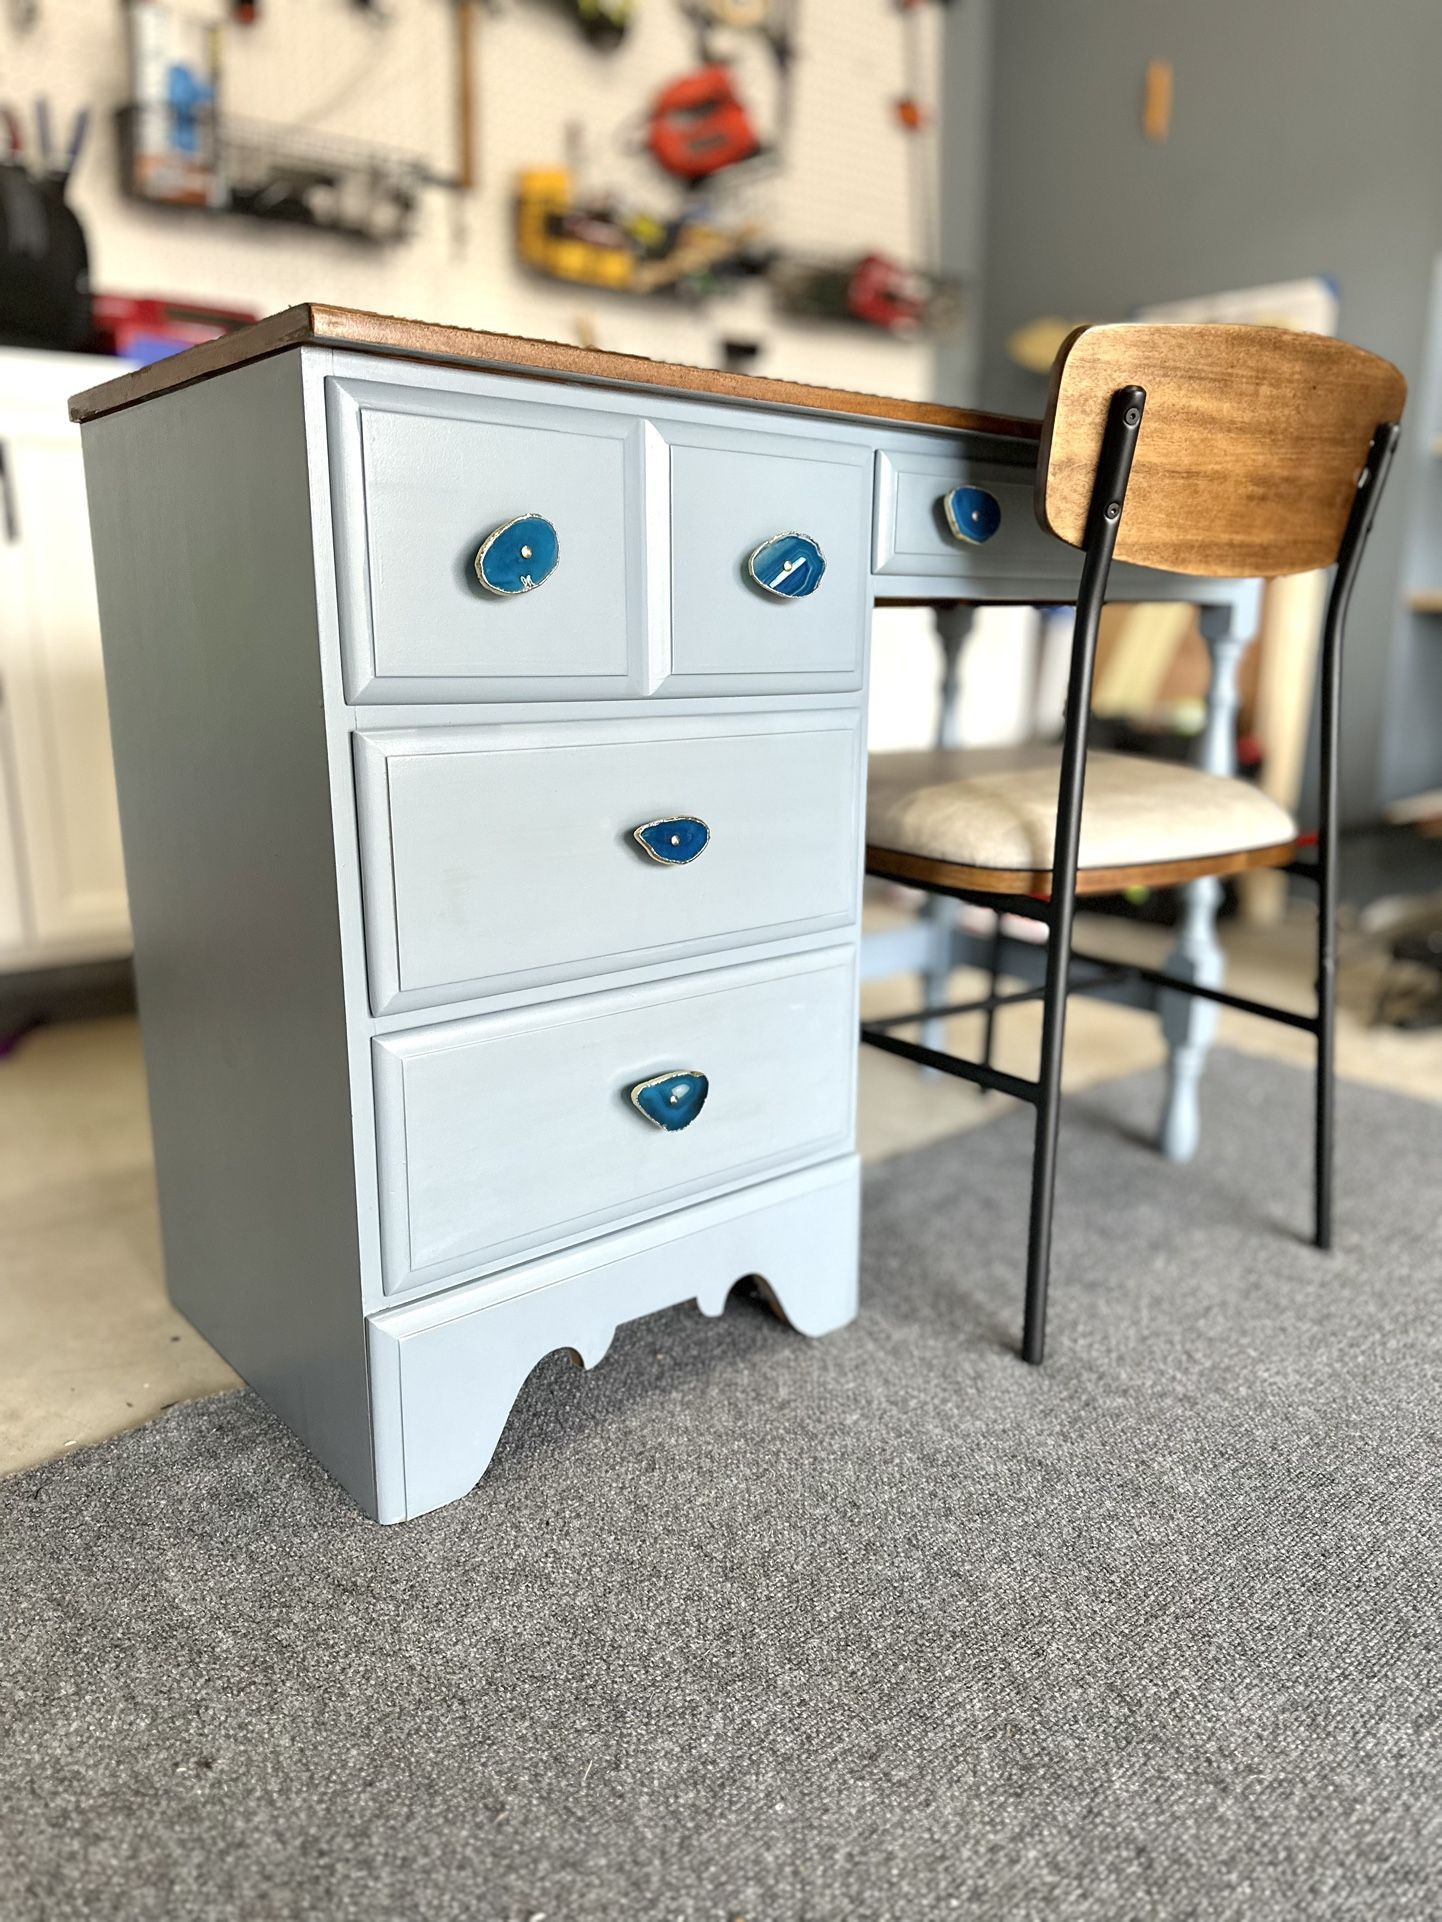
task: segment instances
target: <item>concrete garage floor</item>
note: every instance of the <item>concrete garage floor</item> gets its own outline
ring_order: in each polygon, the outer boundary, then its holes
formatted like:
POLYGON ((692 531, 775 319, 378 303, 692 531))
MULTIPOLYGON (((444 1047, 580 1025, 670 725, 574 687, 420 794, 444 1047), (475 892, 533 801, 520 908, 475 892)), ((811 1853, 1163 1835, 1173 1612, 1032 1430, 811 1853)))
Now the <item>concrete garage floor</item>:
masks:
MULTIPOLYGON (((37 1030, 0 1068, 0 1473, 12 1472, 141 1424, 169 1405, 236 1386, 234 1374, 165 1300, 139 1032, 134 1019, 116 1017, 37 1030)), ((862 1049, 859 1141, 864 1157, 878 1161, 1007 1112, 1010 1103, 950 1079, 922 1076, 904 1062, 862 1049)), ((1379 963, 1344 937, 1339 1063, 1342 1076, 1442 1102, 1442 1031, 1413 1035, 1369 1027, 1379 963)), ((1077 998, 1069 1018, 1065 1085, 1073 1091, 1159 1063, 1165 1056, 1156 1022, 1133 1011, 1077 998)), ((1311 992, 1310 921, 1305 916, 1271 930, 1228 929, 1229 985, 1239 992, 1304 1008, 1311 992)), ((1172 939, 1163 931, 1093 915, 1078 922, 1078 946, 1126 958, 1160 961, 1172 939)), ((1218 1041, 1255 1054, 1308 1063, 1308 1036, 1224 1011, 1218 1041)), ((1041 1010, 1033 1004, 1003 1013, 998 1034, 997 1064, 1017 1074, 1034 1074, 1041 1010)), ((867 986, 864 1011, 878 1015, 915 1005, 916 983, 900 977, 867 986)), ((1307 1180, 1305 1143, 1278 1142, 1279 1180, 1307 1180)), ((975 1049, 979 1022, 954 1022, 953 1046, 975 1049)), ((982 992, 980 976, 960 975, 954 981, 954 999, 982 992)))

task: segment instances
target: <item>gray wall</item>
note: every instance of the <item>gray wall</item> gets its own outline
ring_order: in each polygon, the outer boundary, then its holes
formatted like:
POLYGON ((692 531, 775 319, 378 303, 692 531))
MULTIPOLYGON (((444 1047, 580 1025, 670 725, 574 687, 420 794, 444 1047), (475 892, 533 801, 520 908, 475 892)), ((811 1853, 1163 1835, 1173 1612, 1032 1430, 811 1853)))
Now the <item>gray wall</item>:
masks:
MULTIPOLYGON (((1124 318, 1140 304, 1322 273, 1339 283, 1342 335, 1394 359, 1415 383, 1422 369, 1431 261, 1442 244, 1442 5, 1436 0, 1005 0, 992 17, 978 393, 992 407, 1038 412, 1045 383, 1010 364, 1003 344, 1015 326, 1046 313, 1081 319, 1124 318), (1155 56, 1174 62, 1177 93, 1170 141, 1151 146, 1139 130, 1145 65, 1155 56)), ((1350 627, 1345 706, 1344 801, 1350 820, 1370 817, 1385 785, 1382 737, 1410 463, 1405 454, 1357 591, 1350 627)), ((972 0, 961 0, 950 23, 958 54, 972 0)), ((948 99, 948 114, 971 111, 970 82, 948 99)), ((1397 690, 1392 711, 1416 706, 1408 690, 1397 690)), ((1414 412, 1409 439, 1425 430, 1414 412)))

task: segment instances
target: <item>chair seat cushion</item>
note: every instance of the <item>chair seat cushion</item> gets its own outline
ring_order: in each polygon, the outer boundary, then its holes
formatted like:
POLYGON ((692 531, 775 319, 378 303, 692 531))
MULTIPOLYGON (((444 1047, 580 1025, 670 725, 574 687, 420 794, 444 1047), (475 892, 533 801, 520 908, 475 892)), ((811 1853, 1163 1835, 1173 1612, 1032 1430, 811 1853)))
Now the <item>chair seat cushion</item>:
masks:
MULTIPOLYGON (((1061 750, 1031 747, 999 750, 927 750, 870 756, 867 837, 869 847, 954 866, 1041 875, 1051 871, 1061 750)), ((1189 766, 1121 754, 1089 753, 1080 840, 1080 869, 1112 870, 1193 862, 1292 843, 1297 829, 1286 811, 1248 782, 1201 772, 1189 766)))

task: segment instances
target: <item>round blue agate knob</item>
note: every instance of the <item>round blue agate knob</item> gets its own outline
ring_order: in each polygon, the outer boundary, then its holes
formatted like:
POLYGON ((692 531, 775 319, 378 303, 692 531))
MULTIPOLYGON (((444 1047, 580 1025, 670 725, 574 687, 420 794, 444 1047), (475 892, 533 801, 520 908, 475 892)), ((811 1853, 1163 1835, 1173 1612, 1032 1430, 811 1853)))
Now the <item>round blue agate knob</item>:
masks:
POLYGON ((989 540, 998 530, 1002 517, 1000 504, 994 494, 983 488, 972 485, 963 485, 951 490, 942 497, 942 508, 949 530, 955 539, 971 544, 980 544, 989 540))
POLYGON ((539 514, 529 513, 502 524, 486 537, 475 557, 475 570, 481 586, 494 594, 508 596, 522 594, 539 587, 553 572, 559 560, 559 540, 554 524, 539 514))
POLYGON ((763 590, 782 599, 795 599, 809 595, 819 586, 827 563, 815 539, 800 533, 790 532, 773 536, 764 541, 751 553, 747 565, 749 576, 763 590))
POLYGON ((630 1091, 630 1099, 638 1111, 651 1123, 666 1132, 681 1131, 697 1118, 705 1103, 709 1088, 707 1077, 694 1071, 671 1071, 636 1084, 630 1091))
POLYGON ((653 861, 666 866, 686 865, 699 857, 709 843, 710 831, 705 822, 696 817, 669 817, 643 824, 632 830, 633 838, 653 861))

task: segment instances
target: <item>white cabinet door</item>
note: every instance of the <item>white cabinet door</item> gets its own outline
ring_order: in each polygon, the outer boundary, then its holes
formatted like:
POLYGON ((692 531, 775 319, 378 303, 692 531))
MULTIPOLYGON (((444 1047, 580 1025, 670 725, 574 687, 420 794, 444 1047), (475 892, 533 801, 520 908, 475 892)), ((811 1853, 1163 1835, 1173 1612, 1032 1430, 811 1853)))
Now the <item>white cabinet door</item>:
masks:
POLYGON ((126 900, 79 434, 63 422, 18 424, 13 417, 0 423, 9 488, 5 597, 0 610, 0 665, 17 840, 35 947, 65 952, 122 953, 129 946, 126 900))
MULTIPOLYGON (((4 710, 0 705, 0 967, 4 966, 5 954, 22 948, 28 939, 28 925, 19 869, 18 850, 11 797, 10 755, 4 729, 4 710)), ((5 579, 0 572, 0 584, 5 579)))

